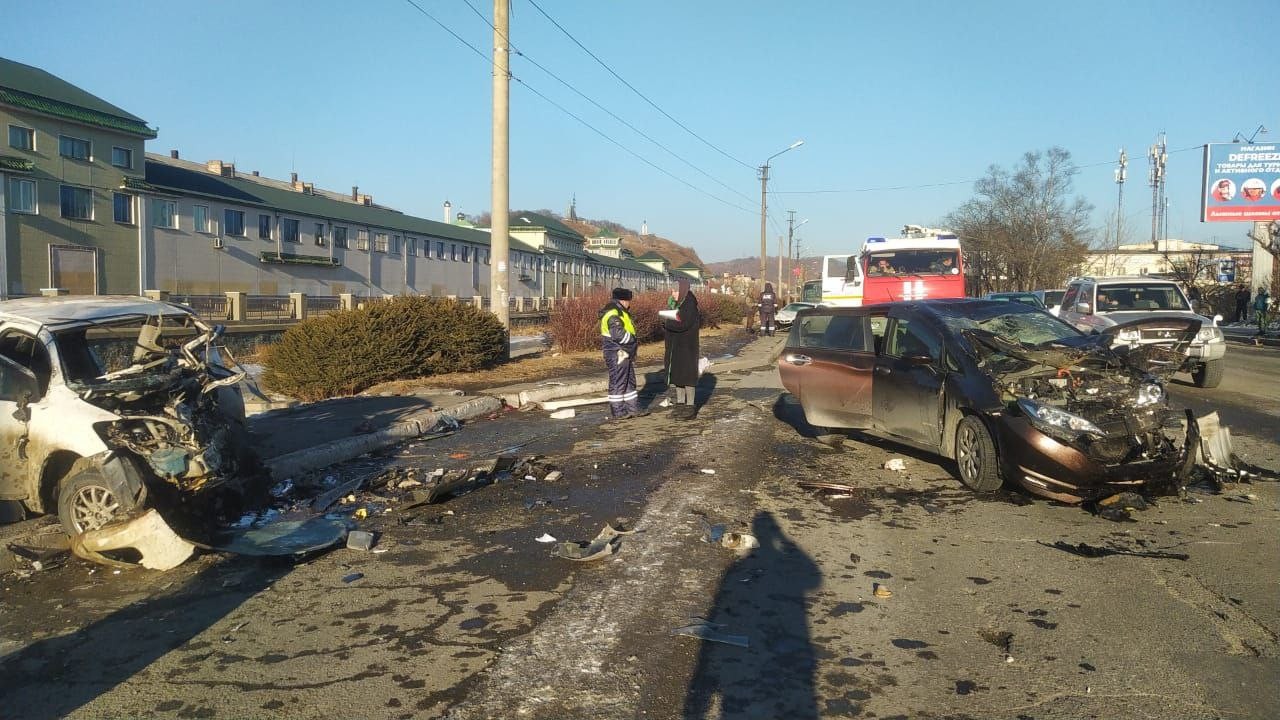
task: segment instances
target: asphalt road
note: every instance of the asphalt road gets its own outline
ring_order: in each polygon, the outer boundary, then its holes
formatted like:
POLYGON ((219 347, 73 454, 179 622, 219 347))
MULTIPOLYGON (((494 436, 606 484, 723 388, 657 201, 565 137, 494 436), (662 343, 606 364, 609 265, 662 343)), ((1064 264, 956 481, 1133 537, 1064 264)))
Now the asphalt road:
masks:
MULTIPOLYGON (((661 413, 622 424, 603 424, 602 408, 587 408, 569 422, 517 411, 474 423, 452 437, 410 445, 326 471, 337 479, 380 473, 397 481, 438 467, 469 467, 503 452, 544 455, 565 474, 556 482, 516 479, 407 511, 405 492, 392 488, 363 493, 343 513, 366 507, 382 553, 335 550, 296 564, 206 555, 170 573, 106 570, 74 560, 24 579, 9 575, 0 586, 0 718, 487 717, 706 718, 1271 718, 1280 704, 1278 651, 1280 486, 1272 481, 1160 500, 1129 523, 1106 522, 1082 510, 1007 493, 981 500, 959 485, 952 467, 893 443, 854 440, 837 449, 819 441, 768 369, 707 377, 699 420, 675 423, 661 413), (533 539, 545 532, 561 540, 588 540, 607 522, 632 530, 614 556, 591 564, 561 560, 533 539), (755 534, 762 547, 745 555, 703 541, 708 524, 755 534), (1056 548, 1057 542, 1189 556, 1186 560, 1125 555, 1087 559, 1056 548), (718 633, 745 638, 748 648, 672 634, 696 615, 708 619, 718 633), (800 488, 796 481, 815 478, 853 485, 845 497, 800 488), (904 473, 881 468, 892 457, 906 460, 904 473)), ((1233 428, 1240 452, 1258 466, 1280 467, 1274 419, 1280 407, 1280 353, 1231 346, 1227 379, 1216 391, 1176 385, 1171 397, 1202 412, 1215 408, 1233 428)))

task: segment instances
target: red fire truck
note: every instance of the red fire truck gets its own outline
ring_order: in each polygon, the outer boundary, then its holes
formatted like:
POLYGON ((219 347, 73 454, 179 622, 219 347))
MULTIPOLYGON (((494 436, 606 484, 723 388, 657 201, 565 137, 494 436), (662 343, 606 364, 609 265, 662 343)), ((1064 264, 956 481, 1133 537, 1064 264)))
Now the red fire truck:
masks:
POLYGON ((860 263, 863 279, 863 304, 867 305, 882 302, 936 298, 965 298, 965 284, 963 272, 963 260, 959 239, 955 234, 908 225, 900 238, 871 237, 866 240, 860 256, 860 263))

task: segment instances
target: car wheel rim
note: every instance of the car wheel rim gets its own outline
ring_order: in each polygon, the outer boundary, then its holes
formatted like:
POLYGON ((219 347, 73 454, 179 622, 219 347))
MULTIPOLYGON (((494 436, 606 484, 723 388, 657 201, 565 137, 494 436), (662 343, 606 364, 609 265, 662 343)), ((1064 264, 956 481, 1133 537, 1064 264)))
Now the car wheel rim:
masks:
POLYGON ((77 492, 72 503, 72 516, 73 524, 78 532, 83 532, 100 528, 110 522, 119 511, 120 505, 113 492, 103 486, 86 486, 77 492))
POLYGON ((958 461, 962 475, 967 480, 972 480, 978 476, 978 470, 981 460, 975 431, 969 426, 961 429, 959 446, 957 451, 958 461))

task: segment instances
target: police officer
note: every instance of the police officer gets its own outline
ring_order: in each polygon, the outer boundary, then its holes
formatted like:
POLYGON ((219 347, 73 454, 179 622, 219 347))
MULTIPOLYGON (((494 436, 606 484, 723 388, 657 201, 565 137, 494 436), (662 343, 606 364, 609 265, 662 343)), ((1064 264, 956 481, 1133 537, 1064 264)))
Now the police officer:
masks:
POLYGON ((629 310, 633 295, 631 290, 624 288, 614 288, 611 301, 602 309, 600 315, 600 329, 604 359, 609 373, 608 397, 612 419, 619 420, 649 414, 639 410, 636 376, 634 366, 638 345, 634 322, 629 310))

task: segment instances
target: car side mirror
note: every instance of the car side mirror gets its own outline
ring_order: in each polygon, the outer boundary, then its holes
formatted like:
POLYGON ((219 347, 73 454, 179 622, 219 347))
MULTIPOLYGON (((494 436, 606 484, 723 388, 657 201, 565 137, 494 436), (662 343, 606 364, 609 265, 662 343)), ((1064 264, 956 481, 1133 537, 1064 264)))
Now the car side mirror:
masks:
POLYGON ((1087 303, 1077 303, 1074 308, 1076 312, 1083 314, 1091 314, 1092 310, 1090 305, 1087 303))
POLYGON ((1213 321, 1215 325, 1220 324, 1224 319, 1221 314, 1216 314, 1213 317, 1213 321))
POLYGON ((913 367, 932 366, 934 363, 934 359, 926 354, 910 354, 903 357, 903 360, 908 364, 913 367))

